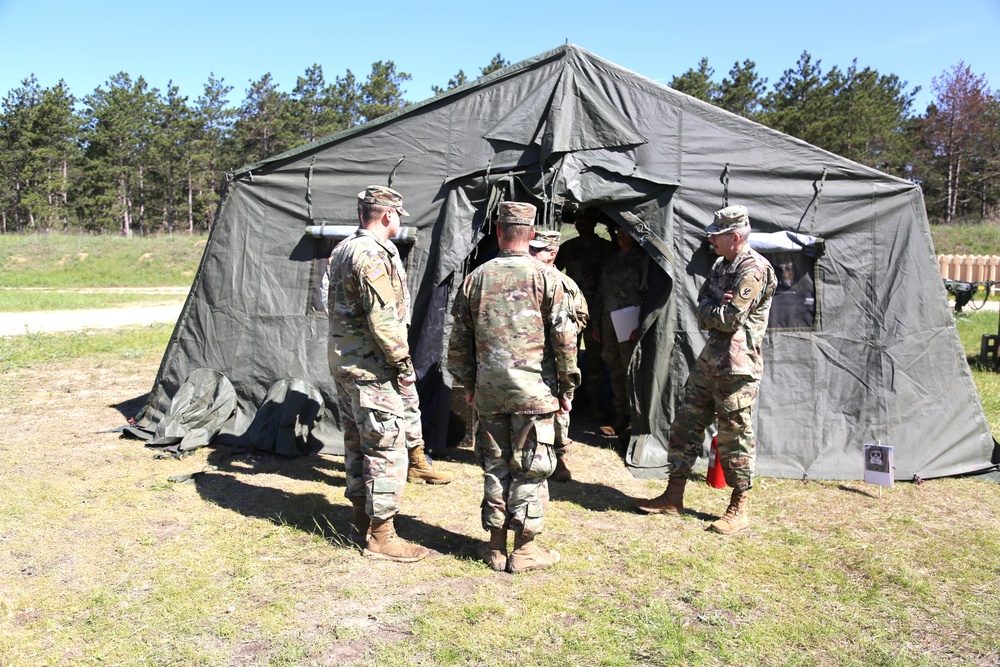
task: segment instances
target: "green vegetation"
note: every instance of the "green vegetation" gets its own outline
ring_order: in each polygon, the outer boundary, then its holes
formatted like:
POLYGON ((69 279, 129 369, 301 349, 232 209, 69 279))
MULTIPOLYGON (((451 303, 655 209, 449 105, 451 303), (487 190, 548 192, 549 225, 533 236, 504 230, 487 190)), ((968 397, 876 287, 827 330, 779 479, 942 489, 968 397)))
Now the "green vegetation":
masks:
POLYGON ((955 224, 953 225, 931 225, 931 231, 935 252, 939 254, 970 255, 1000 255, 1000 224, 955 224))
POLYGON ((116 308, 132 306, 153 306, 178 304, 183 303, 184 293, 122 292, 118 291, 96 292, 85 289, 81 291, 56 291, 28 289, 14 289, 0 288, 0 312, 25 312, 82 309, 116 308))
POLYGON ((1000 314, 994 311, 980 310, 982 311, 966 311, 956 316, 956 324, 963 347, 968 358, 973 377, 991 430, 996 438, 1000 439, 1000 374, 985 367, 980 360, 981 343, 983 334, 997 335, 1000 328, 1000 314))
POLYGON ((131 238, 109 235, 52 234, 0 235, 0 287, 131 287, 190 286, 200 261, 206 241, 206 236, 179 235, 131 238))
POLYGON ((67 333, 32 333, 16 336, 0 337, 0 374, 15 369, 26 368, 84 358, 102 362, 133 362, 137 359, 161 356, 173 330, 173 324, 156 324, 152 325, 124 327, 116 330, 67 333))

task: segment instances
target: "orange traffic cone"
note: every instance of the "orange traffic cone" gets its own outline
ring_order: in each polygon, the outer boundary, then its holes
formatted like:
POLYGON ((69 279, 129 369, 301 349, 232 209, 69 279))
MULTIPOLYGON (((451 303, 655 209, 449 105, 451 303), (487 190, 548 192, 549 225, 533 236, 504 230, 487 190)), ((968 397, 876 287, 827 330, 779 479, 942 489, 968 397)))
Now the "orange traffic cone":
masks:
POLYGON ((717 436, 714 436, 711 445, 708 469, 706 479, 708 485, 717 489, 722 489, 727 487, 722 466, 718 454, 718 441, 717 436))

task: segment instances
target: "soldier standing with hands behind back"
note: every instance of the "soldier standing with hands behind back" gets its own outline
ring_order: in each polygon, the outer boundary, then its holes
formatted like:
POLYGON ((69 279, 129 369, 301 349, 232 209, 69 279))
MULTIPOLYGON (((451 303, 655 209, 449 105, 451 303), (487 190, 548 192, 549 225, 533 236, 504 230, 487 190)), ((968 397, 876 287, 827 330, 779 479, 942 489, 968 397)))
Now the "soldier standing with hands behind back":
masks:
POLYGON ((661 496, 638 503, 641 512, 680 515, 683 511, 683 496, 687 479, 702 449, 706 430, 714 420, 718 420, 718 455, 727 483, 733 490, 729 505, 724 515, 709 527, 722 535, 739 532, 749 527, 747 503, 755 465, 755 441, 752 422, 752 413, 763 372, 762 343, 767 326, 772 296, 776 287, 775 274, 769 262, 749 246, 750 226, 748 208, 737 205, 718 210, 707 230, 708 239, 718 257, 699 293, 696 314, 702 329, 708 330, 708 339, 687 381, 684 399, 671 427, 668 450, 671 471, 667 488, 661 496))
POLYGON ((407 453, 404 426, 406 411, 402 392, 412 388, 416 378, 407 342, 405 287, 392 256, 397 252, 389 240, 400 227, 400 216, 408 215, 402 206, 403 196, 386 186, 368 186, 361 203, 359 230, 336 246, 330 261, 329 308, 330 336, 327 356, 336 383, 344 430, 346 484, 345 495, 353 505, 353 540, 365 544, 365 556, 412 563, 428 556, 428 549, 405 541, 394 533, 393 519, 399 509, 407 473, 407 453))
POLYGON ((466 401, 477 411, 475 454, 485 474, 481 521, 491 537, 479 552, 490 568, 514 573, 551 566, 560 560, 558 552, 538 546, 534 541, 541 530, 548 499, 547 479, 556 467, 553 417, 558 411, 569 412, 579 377, 575 359, 577 330, 563 286, 554 269, 533 260, 528 252, 536 210, 530 203, 504 202, 500 204, 497 232, 499 255, 468 274, 460 288, 453 307, 454 322, 449 347, 448 366, 456 381, 466 388, 466 401), (507 556, 507 529, 515 531, 514 550, 507 556))

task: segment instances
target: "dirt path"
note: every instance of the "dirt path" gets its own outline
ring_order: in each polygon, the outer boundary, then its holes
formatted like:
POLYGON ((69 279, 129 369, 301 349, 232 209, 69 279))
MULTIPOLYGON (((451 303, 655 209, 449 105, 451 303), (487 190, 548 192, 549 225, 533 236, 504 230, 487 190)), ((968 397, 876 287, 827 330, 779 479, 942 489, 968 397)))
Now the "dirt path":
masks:
POLYGON ((0 336, 10 336, 30 333, 74 331, 88 329, 105 329, 131 325, 145 325, 164 322, 176 322, 184 304, 179 303, 174 305, 125 307, 119 308, 52 311, 8 313, 0 313, 0 336))
POLYGON ((111 308, 21 312, 0 312, 0 337, 37 333, 117 328, 123 326, 176 322, 183 307, 183 296, 189 292, 190 287, 65 287, 53 288, 49 287, 27 288, 1 288, 21 291, 56 292, 70 292, 83 294, 114 293, 148 294, 157 296, 168 295, 178 297, 177 303, 166 305, 144 306, 127 306, 111 308))

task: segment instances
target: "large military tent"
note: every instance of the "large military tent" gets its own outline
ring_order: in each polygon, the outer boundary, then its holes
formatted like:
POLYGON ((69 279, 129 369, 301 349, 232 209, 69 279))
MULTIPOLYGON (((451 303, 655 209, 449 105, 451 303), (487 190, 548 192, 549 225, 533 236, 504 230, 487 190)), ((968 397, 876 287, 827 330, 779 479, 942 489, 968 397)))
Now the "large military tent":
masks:
POLYGON ((766 369, 757 412, 758 472, 766 476, 850 479, 862 476, 864 443, 894 446, 896 480, 959 474, 990 467, 994 444, 956 330, 934 257, 921 191, 915 184, 875 171, 657 84, 568 44, 382 118, 231 173, 194 283, 137 426, 152 431, 171 410, 171 400, 197 369, 212 369, 233 385, 238 408, 222 435, 281 452, 285 448, 258 441, 290 420, 278 407, 296 386, 323 404, 304 422, 295 406, 292 430, 315 447, 342 453, 335 393, 326 362, 327 326, 321 284, 332 242, 326 231, 356 224, 356 194, 368 184, 389 184, 403 193, 410 216, 403 244, 414 302, 411 338, 430 449, 443 447, 451 381, 442 362, 447 345, 449 306, 455 290, 490 230, 489 212, 504 197, 538 204, 540 224, 556 225, 561 207, 595 206, 632 233, 649 255, 639 346, 632 360, 634 431, 626 461, 636 476, 664 476, 666 435, 691 364, 705 341, 692 316, 695 295, 714 258, 702 242, 714 209, 738 202, 750 208, 757 247, 765 249, 782 278, 765 347, 766 369), (267 413, 275 428, 251 425, 271 389, 267 413))

